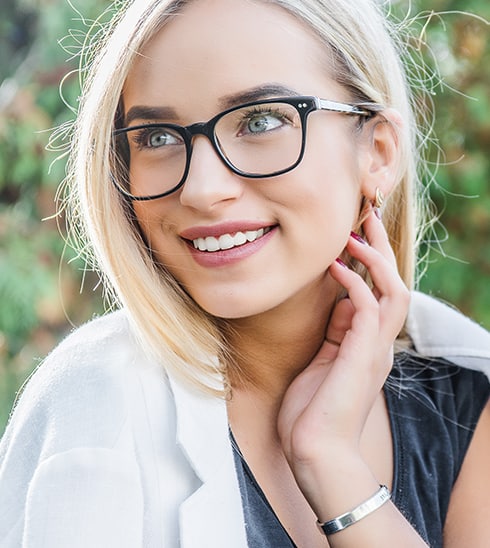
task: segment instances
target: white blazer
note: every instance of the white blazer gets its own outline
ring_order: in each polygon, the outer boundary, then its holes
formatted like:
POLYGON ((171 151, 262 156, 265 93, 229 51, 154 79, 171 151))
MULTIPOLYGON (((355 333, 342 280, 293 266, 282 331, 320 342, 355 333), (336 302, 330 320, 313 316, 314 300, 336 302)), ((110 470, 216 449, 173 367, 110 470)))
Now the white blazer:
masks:
MULTIPOLYGON (((133 336, 124 311, 118 311, 91 322, 76 331, 58 346, 31 378, 22 395, 0 444, 0 548, 136 548, 140 547, 227 548, 245 548, 247 544, 240 495, 228 433, 228 425, 225 402, 190 389, 147 359, 133 336)), ((490 376, 490 334, 453 310, 429 297, 414 293, 407 326, 420 353, 430 356, 442 356, 461 365, 483 370, 490 376)))

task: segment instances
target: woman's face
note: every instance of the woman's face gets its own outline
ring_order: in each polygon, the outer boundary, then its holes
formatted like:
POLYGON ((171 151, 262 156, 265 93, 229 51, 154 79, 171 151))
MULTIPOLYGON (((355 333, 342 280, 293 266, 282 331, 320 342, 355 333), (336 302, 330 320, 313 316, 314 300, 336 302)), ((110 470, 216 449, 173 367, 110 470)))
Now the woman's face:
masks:
MULTIPOLYGON (((213 315, 228 318, 248 317, 274 309, 284 303, 301 302, 303 296, 312 291, 322 298, 335 287, 327 272, 328 267, 342 252, 359 213, 361 186, 357 117, 317 110, 309 115, 305 156, 300 165, 287 174, 263 179, 248 179, 235 174, 223 164, 204 135, 194 137, 190 171, 183 187, 171 195, 151 201, 134 203, 137 219, 156 260, 165 266, 199 305, 213 315), (232 248, 215 251, 195 249, 193 241, 201 238, 211 246, 220 237, 232 248), (249 236, 245 244, 240 233, 249 236)), ((244 103, 252 96, 259 99, 293 94, 318 96, 325 99, 348 102, 349 98, 344 90, 328 76, 328 56, 313 34, 280 7, 247 0, 198 0, 189 5, 163 28, 144 49, 131 70, 123 94, 125 113, 137 106, 147 111, 131 121, 131 125, 159 122, 170 122, 183 125, 206 121, 226 108, 244 103)), ((148 175, 143 168, 132 170, 133 185, 148 175)))

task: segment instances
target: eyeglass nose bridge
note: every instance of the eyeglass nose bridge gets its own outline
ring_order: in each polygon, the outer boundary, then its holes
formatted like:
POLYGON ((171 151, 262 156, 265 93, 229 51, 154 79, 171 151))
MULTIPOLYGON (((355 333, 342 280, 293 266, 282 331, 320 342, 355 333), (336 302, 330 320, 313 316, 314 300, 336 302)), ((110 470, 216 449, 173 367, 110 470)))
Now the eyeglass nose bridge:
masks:
POLYGON ((218 119, 214 118, 206 122, 197 122, 183 128, 185 131, 188 149, 187 158, 187 164, 186 175, 189 169, 193 150, 193 138, 199 135, 205 136, 210 142, 213 149, 223 163, 234 173, 241 174, 241 171, 236 168, 229 160, 220 146, 220 144, 215 134, 215 128, 217 120, 218 119))
POLYGON ((207 137, 213 144, 214 134, 213 136, 214 128, 214 120, 206 122, 197 122, 185 127, 186 133, 188 134, 190 141, 195 136, 199 135, 203 135, 207 137))

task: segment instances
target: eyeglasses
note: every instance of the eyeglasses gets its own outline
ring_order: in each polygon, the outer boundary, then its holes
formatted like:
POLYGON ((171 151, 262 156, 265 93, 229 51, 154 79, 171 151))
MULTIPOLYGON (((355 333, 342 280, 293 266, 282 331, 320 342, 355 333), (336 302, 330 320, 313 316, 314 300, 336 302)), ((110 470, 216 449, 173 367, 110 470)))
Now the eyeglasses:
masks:
POLYGON ((198 122, 185 127, 169 123, 157 123, 133 126, 115 130, 113 134, 113 144, 118 162, 117 175, 112 178, 120 192, 129 199, 140 201, 161 198, 178 190, 186 181, 191 161, 193 136, 205 135, 222 161, 234 173, 245 178, 256 179, 278 176, 294 169, 302 160, 305 148, 307 116, 312 112, 322 110, 365 117, 372 117, 380 108, 375 104, 363 105, 346 104, 308 96, 293 97, 268 99, 249 103, 228 109, 216 115, 207 122, 198 122))

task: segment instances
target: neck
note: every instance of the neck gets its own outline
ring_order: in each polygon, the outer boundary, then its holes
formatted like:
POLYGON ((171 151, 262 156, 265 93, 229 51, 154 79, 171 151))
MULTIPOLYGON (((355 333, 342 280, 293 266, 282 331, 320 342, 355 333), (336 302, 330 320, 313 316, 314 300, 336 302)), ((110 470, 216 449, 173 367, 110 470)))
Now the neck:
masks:
POLYGON ((270 403, 275 400, 280 402, 284 393, 291 382, 308 364, 317 352, 324 340, 326 327, 336 296, 331 284, 321 280, 316 284, 303 290, 281 306, 255 317, 234 320, 229 323, 228 343, 234 354, 234 365, 231 369, 230 382, 235 393, 247 393, 262 397, 270 403))

